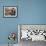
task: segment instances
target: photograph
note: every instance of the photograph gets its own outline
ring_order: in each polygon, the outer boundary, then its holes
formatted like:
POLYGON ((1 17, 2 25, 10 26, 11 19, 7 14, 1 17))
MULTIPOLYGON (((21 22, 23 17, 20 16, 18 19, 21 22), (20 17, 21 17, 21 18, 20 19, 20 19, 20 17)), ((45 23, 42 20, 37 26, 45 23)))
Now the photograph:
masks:
POLYGON ((5 6, 3 9, 4 13, 4 17, 16 17, 17 15, 17 7, 13 6, 5 6))
MULTIPOLYGON (((18 29, 20 32, 20 42, 21 40, 25 40, 28 41, 26 40, 37 41, 46 41, 46 25, 37 25, 25 24, 20 24, 18 28, 18 29)), ((19 33, 19 32, 18 31, 18 33, 19 33)))

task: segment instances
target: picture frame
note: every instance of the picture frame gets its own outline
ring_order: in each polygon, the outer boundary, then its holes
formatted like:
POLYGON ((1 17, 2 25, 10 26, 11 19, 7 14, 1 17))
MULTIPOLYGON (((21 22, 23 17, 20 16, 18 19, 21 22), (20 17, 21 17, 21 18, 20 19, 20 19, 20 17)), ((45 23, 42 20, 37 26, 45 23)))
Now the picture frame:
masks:
POLYGON ((17 14, 18 11, 17 8, 18 10, 17 6, 3 6, 3 17, 8 18, 13 18, 17 17, 18 12, 17 14))
MULTIPOLYGON (((18 24, 18 42, 21 42, 22 40, 25 40, 25 38, 21 39, 22 36, 22 33, 21 32, 24 30, 24 31, 27 31, 28 30, 28 36, 29 38, 26 39, 26 40, 31 40, 31 41, 46 41, 46 24, 18 24), (32 31, 33 33, 31 33, 32 31), (30 35, 29 35, 30 34, 30 35), (39 35, 39 36, 38 36, 39 35), (30 36, 30 37, 29 36, 30 36), (33 36, 33 37, 32 36, 33 36), (37 37, 36 37, 37 36, 37 37), (32 38, 31 38, 32 37, 32 38), (38 37, 39 37, 39 38, 38 37), (42 39, 41 39, 42 38, 42 39)), ((23 35, 24 37, 25 35, 23 35)))

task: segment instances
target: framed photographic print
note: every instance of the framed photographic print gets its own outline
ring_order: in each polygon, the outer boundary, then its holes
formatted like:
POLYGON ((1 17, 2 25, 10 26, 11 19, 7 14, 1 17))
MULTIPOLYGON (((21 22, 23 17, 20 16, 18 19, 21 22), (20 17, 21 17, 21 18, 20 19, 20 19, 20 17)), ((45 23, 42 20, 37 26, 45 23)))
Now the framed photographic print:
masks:
POLYGON ((15 6, 4 6, 3 9, 3 13, 4 17, 17 17, 17 7, 15 6))
POLYGON ((21 42, 22 40, 26 40, 37 41, 46 41, 46 25, 44 24, 19 24, 18 27, 18 41, 21 42))

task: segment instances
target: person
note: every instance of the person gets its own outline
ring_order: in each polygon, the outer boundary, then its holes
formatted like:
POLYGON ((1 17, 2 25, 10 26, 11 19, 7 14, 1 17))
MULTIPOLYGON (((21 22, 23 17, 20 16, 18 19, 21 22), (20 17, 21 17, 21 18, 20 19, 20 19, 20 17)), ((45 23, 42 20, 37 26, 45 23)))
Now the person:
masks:
POLYGON ((15 15, 16 13, 15 8, 12 8, 11 11, 11 15, 15 15))

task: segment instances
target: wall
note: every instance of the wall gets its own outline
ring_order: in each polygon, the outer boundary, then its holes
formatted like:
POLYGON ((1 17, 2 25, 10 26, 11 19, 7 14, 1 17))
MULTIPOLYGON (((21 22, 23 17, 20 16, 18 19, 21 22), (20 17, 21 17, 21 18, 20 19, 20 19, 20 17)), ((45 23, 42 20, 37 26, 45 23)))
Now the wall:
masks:
POLYGON ((20 19, 19 23, 24 24, 46 24, 46 20, 45 22, 46 16, 46 0, 20 0, 19 3, 19 19, 20 17, 19 21, 20 19))
MULTIPOLYGON (((0 1, 1 2, 0 5, 0 44, 7 44, 9 42, 8 37, 9 33, 12 32, 16 32, 16 36, 18 33, 17 28, 18 18, 3 18, 3 6, 17 6, 17 0, 2 0, 2 2, 0 1)), ((17 37, 15 43, 19 43, 18 42, 17 38, 18 39, 17 37)))
MULTIPOLYGON (((13 31, 17 33, 19 31, 17 30, 17 24, 46 24, 46 0, 9 0, 9 1, 8 0, 3 0, 5 2, 0 4, 0 44, 7 44, 8 42, 7 36, 8 36, 9 32, 11 32, 12 31, 13 32, 13 31), (8 5, 10 6, 10 5, 12 6, 12 5, 15 5, 16 6, 17 5, 18 6, 18 17, 15 18, 3 18, 3 13, 2 13, 3 12, 2 9, 3 9, 3 4, 5 6, 7 5, 8 6, 8 5), (12 1, 10 2, 10 1, 12 1)), ((16 43, 17 43, 17 40, 16 43)))

